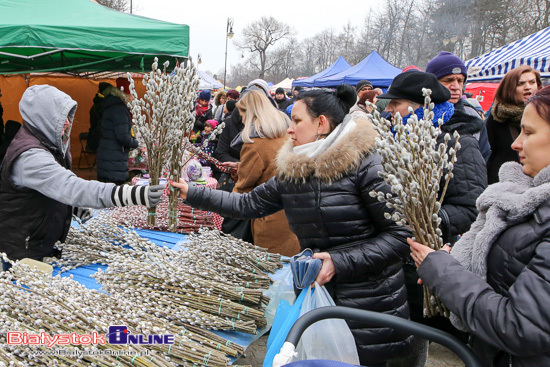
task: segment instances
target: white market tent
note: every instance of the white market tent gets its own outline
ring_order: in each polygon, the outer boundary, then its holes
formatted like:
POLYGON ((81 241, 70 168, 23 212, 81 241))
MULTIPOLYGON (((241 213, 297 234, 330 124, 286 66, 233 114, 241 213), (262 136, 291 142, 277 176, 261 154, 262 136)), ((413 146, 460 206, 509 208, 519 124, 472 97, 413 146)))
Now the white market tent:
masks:
POLYGON ((550 77, 550 26, 540 31, 480 56, 467 61, 466 66, 468 69, 468 82, 491 80, 500 80, 509 71, 518 66, 526 64, 539 71, 542 77, 550 77))
POLYGON ((205 72, 200 70, 196 70, 200 78, 199 85, 199 89, 202 90, 213 90, 224 87, 223 86, 223 84, 219 82, 205 72))
POLYGON ((285 78, 285 79, 277 84, 270 87, 270 92, 274 93, 276 90, 276 89, 280 87, 284 89, 286 93, 292 89, 292 83, 294 79, 285 78))

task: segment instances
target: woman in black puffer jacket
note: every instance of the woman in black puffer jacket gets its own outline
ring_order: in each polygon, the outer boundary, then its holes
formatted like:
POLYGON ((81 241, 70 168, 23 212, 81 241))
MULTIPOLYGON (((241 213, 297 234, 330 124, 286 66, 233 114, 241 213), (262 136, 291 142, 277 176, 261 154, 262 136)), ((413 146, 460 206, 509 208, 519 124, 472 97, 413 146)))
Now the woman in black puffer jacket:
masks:
MULTIPOLYGON (((104 182, 112 182, 118 185, 125 183, 129 180, 128 166, 128 154, 130 149, 137 148, 138 142, 131 134, 131 116, 126 103, 127 97, 117 88, 110 86, 104 91, 105 99, 102 106, 103 110, 103 115, 100 127, 100 138, 97 153, 97 172, 98 180, 104 182)), ((117 86, 119 81, 117 78, 117 86)))
MULTIPOLYGON (((401 260, 409 254, 403 239, 411 232, 385 218, 384 213, 391 212, 385 205, 369 195, 372 190, 390 192, 389 188, 377 174, 381 169, 379 156, 374 152, 376 134, 370 122, 351 118, 347 113, 356 100, 355 89, 348 85, 341 85, 335 93, 319 90, 308 91, 299 95, 292 111, 292 123, 288 130, 291 139, 279 151, 276 161, 277 176, 244 195, 206 189, 181 183, 173 183, 192 206, 238 218, 260 218, 284 209, 291 229, 298 238, 302 249, 311 248, 316 252, 315 257, 323 260, 323 266, 316 281, 325 285, 338 305, 385 313, 407 318, 409 314, 401 260)), ((355 338, 361 365, 385 365, 385 360, 402 355, 408 351, 412 337, 388 328, 368 328, 350 321, 350 327, 355 338)))

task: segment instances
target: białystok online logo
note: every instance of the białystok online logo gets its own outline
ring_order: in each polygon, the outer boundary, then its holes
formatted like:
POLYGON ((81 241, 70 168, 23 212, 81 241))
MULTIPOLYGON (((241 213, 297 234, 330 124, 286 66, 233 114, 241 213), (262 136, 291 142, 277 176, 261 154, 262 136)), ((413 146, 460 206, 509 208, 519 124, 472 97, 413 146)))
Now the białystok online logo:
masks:
POLYGON ((145 335, 141 334, 132 334, 128 331, 127 326, 121 325, 119 326, 111 326, 109 327, 107 336, 109 344, 146 344, 144 345, 153 344, 174 344, 174 335, 162 334, 158 335, 158 334, 145 335))
POLYGON ((126 325, 117 325, 115 326, 110 326, 108 330, 108 334, 99 334, 96 332, 89 334, 79 334, 75 333, 67 334, 55 334, 52 336, 44 332, 36 334, 25 332, 11 331, 7 333, 7 341, 9 345, 43 345, 49 348, 61 345, 92 345, 99 344, 103 345, 108 344, 118 345, 133 344, 149 345, 152 344, 174 344, 174 336, 167 334, 153 334, 149 335, 137 334, 131 334, 126 325))

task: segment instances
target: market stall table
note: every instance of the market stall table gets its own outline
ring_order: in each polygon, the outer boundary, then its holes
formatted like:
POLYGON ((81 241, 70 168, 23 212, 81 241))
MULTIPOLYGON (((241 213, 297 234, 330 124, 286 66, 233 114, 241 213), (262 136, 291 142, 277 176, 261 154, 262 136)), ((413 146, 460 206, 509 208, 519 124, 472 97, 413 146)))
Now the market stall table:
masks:
MULTIPOLYGON (((259 338, 270 329, 275 311, 278 305, 278 300, 275 296, 266 309, 266 316, 268 320, 267 326, 263 329, 259 330, 255 335, 238 332, 218 331, 212 331, 216 334, 234 343, 241 345, 246 349, 253 342, 259 338)), ((186 235, 174 233, 140 229, 135 230, 141 237, 145 238, 159 246, 164 246, 176 250, 180 249, 185 250, 185 243, 187 242, 186 235)), ((105 270, 108 266, 99 264, 93 264, 91 265, 81 266, 72 270, 60 273, 58 267, 54 267, 54 276, 58 274, 62 277, 72 277, 76 281, 90 289, 101 289, 101 285, 97 283, 95 279, 91 278, 92 274, 96 273, 98 269, 105 270)), ((275 280, 288 275, 289 271, 288 264, 281 269, 277 270, 275 274, 270 274, 270 277, 275 280)), ((235 362, 235 358, 231 358, 231 363, 235 362)))

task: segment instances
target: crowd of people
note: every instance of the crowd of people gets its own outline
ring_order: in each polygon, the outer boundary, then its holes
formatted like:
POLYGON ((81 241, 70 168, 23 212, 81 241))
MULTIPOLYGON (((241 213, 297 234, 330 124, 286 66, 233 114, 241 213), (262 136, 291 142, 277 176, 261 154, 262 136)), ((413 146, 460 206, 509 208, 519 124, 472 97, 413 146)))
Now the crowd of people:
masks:
MULTIPOLYGON (((212 169, 219 186, 214 190, 182 180, 169 184, 180 190, 180 197, 193 207, 223 215, 222 231, 289 257, 309 247, 323 264, 316 281, 327 288, 336 304, 394 315, 446 330, 468 344, 486 366, 550 366, 550 312, 546 306, 550 293, 550 170, 550 86, 544 88, 539 72, 527 65, 519 66, 507 73, 499 85, 487 121, 464 95, 467 71, 463 61, 451 52, 441 52, 428 63, 424 72, 413 66, 404 69, 385 92, 365 79, 352 86, 343 83, 334 90, 294 88, 292 92, 279 88, 272 94, 266 81, 256 78, 241 90, 200 91, 195 105, 194 143, 237 173, 230 174, 212 169), (375 144, 376 135, 372 119, 375 108, 390 120, 399 114, 405 122, 412 112, 422 118, 424 111, 424 88, 430 88, 434 125, 442 130, 437 143, 445 142, 444 135, 457 132, 460 145, 449 186, 442 185, 438 197, 446 190, 438 215, 445 247, 437 252, 412 240, 412 231, 390 219, 393 210, 370 195, 371 191, 390 193, 390 188, 378 174, 383 169, 375 144), (423 284, 431 288, 452 312, 451 318, 423 316, 423 284), (222 121, 225 126, 218 138, 202 144, 222 121)), ((101 82, 90 115, 89 149, 97 150, 98 182, 81 180, 70 171, 71 161, 68 144, 76 103, 69 96, 50 86, 28 87, 19 106, 25 123, 5 149, 0 178, 0 250, 13 260, 28 256, 39 260, 51 254, 54 242, 65 238, 72 213, 86 217, 85 207, 99 208, 137 204, 155 206, 160 199, 160 187, 128 187, 128 152, 138 146, 127 105, 130 90, 122 78, 115 86, 101 82)), ((387 328, 373 328, 350 322, 362 366, 426 366, 429 341, 387 328)), ((456 137, 446 143, 453 148, 456 137)))

